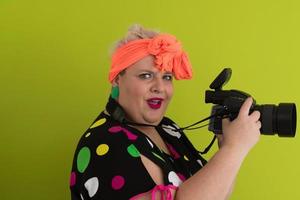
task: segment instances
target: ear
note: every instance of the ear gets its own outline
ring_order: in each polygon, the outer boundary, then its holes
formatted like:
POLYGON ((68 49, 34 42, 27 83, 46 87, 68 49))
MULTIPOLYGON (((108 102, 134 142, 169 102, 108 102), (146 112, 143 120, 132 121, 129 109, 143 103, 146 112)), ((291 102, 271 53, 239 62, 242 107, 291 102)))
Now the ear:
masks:
POLYGON ((112 81, 112 86, 114 87, 119 85, 119 75, 115 76, 117 77, 112 81))

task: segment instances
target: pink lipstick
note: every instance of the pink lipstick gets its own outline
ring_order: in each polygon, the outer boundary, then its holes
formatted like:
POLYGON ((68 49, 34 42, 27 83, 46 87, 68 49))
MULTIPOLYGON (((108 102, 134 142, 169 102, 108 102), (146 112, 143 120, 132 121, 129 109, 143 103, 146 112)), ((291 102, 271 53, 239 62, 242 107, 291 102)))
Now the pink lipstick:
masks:
POLYGON ((151 98, 147 100, 147 102, 150 108, 155 109, 159 109, 161 107, 163 99, 161 98, 151 98))

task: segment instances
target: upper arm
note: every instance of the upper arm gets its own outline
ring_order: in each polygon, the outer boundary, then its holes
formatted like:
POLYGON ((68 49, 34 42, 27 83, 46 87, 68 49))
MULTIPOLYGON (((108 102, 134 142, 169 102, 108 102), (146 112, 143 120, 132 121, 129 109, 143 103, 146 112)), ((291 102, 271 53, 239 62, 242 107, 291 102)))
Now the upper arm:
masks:
POLYGON ((155 186, 155 182, 152 179, 141 160, 139 151, 136 149, 135 145, 129 143, 120 135, 115 135, 112 137, 102 137, 87 142, 81 141, 75 154, 74 159, 71 178, 73 179, 71 182, 71 190, 75 200, 75 196, 79 199, 83 196, 83 199, 127 199, 140 193, 148 191, 155 186))

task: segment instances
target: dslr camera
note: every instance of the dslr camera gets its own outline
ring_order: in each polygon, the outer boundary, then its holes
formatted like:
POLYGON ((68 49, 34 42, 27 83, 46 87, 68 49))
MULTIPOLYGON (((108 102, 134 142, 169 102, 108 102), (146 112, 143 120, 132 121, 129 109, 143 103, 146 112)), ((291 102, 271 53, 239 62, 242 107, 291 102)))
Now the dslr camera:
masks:
MULTIPOLYGON (((231 120, 234 120, 237 116, 239 112, 240 108, 244 102, 250 95, 242 91, 236 90, 222 90, 222 88, 229 80, 233 71, 229 68, 225 68, 215 79, 210 85, 210 90, 206 90, 205 95, 205 103, 211 103, 215 104, 212 108, 210 121, 208 130, 213 132, 217 134, 222 134, 222 119, 227 117, 231 120)), ((260 113, 260 120, 262 125, 260 130, 261 134, 269 135, 273 135, 277 134, 281 137, 295 137, 296 129, 296 107, 295 103, 279 103, 279 105, 269 104, 258 105, 253 98, 253 103, 250 110, 250 113, 257 109, 260 113)))

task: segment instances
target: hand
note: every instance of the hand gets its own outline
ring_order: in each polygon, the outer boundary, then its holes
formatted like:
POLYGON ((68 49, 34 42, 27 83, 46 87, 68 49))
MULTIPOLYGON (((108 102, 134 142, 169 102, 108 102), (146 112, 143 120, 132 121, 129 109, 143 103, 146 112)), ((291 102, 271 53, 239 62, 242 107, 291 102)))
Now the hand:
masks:
POLYGON ((258 142, 260 135, 261 122, 259 121, 260 115, 260 111, 253 111, 249 116, 249 112, 253 101, 249 96, 246 100, 241 107, 237 118, 231 121, 227 118, 222 120, 222 126, 223 134, 222 143, 222 147, 224 146, 232 148, 236 148, 237 151, 242 151, 243 149, 246 153, 258 142))

